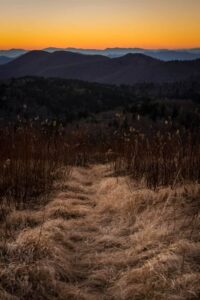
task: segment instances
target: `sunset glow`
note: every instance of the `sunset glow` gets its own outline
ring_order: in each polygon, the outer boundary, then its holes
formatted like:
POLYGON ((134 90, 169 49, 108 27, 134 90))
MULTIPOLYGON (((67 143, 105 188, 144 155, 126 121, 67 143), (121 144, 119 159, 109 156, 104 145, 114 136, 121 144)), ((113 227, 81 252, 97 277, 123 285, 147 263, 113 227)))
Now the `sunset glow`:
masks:
POLYGON ((0 49, 16 48, 37 49, 51 46, 58 47, 104 48, 109 47, 133 47, 156 48, 191 48, 200 46, 200 1, 198 0, 130 0, 21 0, 0 0, 0 49))

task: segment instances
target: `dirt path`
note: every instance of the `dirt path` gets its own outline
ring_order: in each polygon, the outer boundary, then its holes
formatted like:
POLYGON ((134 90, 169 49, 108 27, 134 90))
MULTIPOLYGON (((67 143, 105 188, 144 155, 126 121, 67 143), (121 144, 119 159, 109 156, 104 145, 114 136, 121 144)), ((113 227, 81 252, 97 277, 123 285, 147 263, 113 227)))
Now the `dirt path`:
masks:
POLYGON ((130 242, 128 235, 130 233, 126 226, 122 226, 123 220, 118 218, 119 206, 119 202, 116 198, 123 202, 123 197, 128 197, 127 192, 128 186, 124 179, 119 179, 113 177, 109 167, 105 166, 95 166, 88 168, 77 168, 73 170, 71 179, 65 183, 62 193, 59 193, 56 201, 65 202, 68 206, 69 218, 67 228, 67 233, 73 245, 73 250, 72 261, 74 276, 74 281, 72 276, 71 281, 72 295, 75 292, 77 299, 113 299, 110 295, 110 290, 116 278, 127 266, 122 260, 123 256, 122 253, 127 249, 130 242), (117 203, 112 203, 114 199, 117 203))

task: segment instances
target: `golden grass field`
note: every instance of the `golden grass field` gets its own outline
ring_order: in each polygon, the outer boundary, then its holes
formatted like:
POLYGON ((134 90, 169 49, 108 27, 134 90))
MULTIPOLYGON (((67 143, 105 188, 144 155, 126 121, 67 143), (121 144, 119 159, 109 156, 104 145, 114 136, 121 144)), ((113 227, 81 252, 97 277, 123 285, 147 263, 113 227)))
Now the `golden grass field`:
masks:
POLYGON ((15 209, 11 207, 7 213, 7 208, 1 204, 1 212, 6 211, 1 221, 0 234, 5 237, 0 239, 0 300, 37 300, 44 299, 53 300, 57 299, 62 300, 173 300, 200 299, 200 220, 199 215, 200 185, 196 183, 180 184, 173 188, 169 187, 161 187, 154 190, 148 189, 143 182, 139 183, 127 176, 116 176, 113 172, 113 166, 109 164, 97 164, 86 167, 73 167, 69 175, 60 180, 55 181, 51 193, 46 200, 33 208, 15 209))

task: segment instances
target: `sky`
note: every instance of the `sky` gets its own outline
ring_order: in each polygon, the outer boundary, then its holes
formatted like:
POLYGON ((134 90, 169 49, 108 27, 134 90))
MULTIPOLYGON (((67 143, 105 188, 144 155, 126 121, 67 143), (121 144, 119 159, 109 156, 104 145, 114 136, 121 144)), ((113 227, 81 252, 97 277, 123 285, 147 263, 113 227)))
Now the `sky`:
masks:
POLYGON ((35 49, 40 49, 51 46, 58 47, 69 47, 92 48, 100 49, 110 47, 130 47, 155 48, 185 48, 200 47, 200 0, 0 0, 0 49, 18 48, 35 49))

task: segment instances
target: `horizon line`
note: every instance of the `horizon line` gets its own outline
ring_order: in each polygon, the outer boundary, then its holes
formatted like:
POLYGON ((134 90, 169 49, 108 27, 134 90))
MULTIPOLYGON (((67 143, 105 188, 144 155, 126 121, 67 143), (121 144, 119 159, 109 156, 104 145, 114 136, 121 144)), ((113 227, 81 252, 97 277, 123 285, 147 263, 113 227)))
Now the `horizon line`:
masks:
POLYGON ((28 51, 35 50, 42 50, 54 48, 57 49, 66 49, 89 50, 104 51, 110 49, 134 49, 151 50, 173 50, 171 51, 180 50, 185 50, 200 49, 200 46, 192 47, 169 48, 165 47, 158 48, 160 47, 156 48, 136 47, 138 46, 131 47, 115 46, 111 47, 99 48, 90 48, 78 47, 68 46, 64 47, 54 46, 46 46, 48 47, 44 47, 38 48, 39 47, 31 48, 20 48, 16 47, 8 48, 0 48, 0 51, 4 51, 19 50, 24 50, 28 51))

